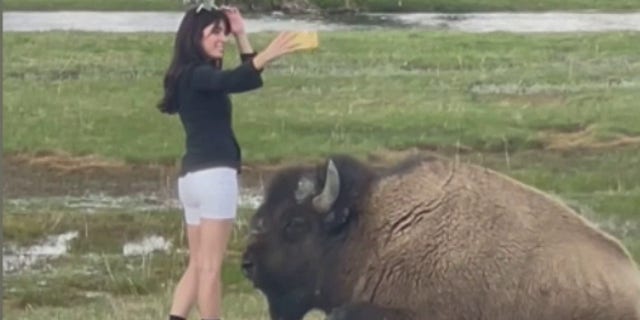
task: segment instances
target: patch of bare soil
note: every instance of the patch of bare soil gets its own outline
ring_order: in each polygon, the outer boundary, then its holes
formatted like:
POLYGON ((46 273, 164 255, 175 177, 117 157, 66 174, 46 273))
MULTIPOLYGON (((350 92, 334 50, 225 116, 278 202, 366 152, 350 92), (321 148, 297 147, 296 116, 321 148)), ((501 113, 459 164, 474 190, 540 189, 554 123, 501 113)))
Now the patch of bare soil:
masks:
MULTIPOLYGON (((179 176, 179 167, 175 165, 149 164, 131 164, 119 161, 106 160, 96 156, 85 156, 79 157, 60 152, 48 152, 36 154, 20 154, 4 155, 2 163, 2 178, 3 198, 10 199, 32 197, 71 196, 80 196, 99 193, 109 196, 117 197, 138 194, 158 194, 173 197, 177 196, 177 180, 179 176)), ((273 173, 284 166, 295 164, 291 163, 248 165, 243 167, 240 182, 243 187, 250 188, 264 186, 273 173)))
POLYGON ((546 141, 546 149, 561 151, 579 149, 598 149, 613 148, 640 144, 640 136, 631 136, 620 134, 606 141, 602 141, 598 140, 592 128, 588 127, 580 131, 565 133, 553 132, 543 134, 543 140, 546 141))
POLYGON ((530 107, 553 106, 563 105, 566 103, 566 99, 563 95, 559 94, 549 93, 537 93, 535 94, 518 95, 514 94, 506 94, 494 98, 498 101, 499 105, 507 107, 513 106, 530 107))
POLYGON ((165 166, 145 165, 133 165, 105 160, 90 156, 84 157, 74 157, 61 153, 47 153, 49 154, 25 155, 7 155, 3 156, 2 171, 3 195, 6 199, 28 197, 65 196, 80 196, 90 193, 102 193, 114 196, 124 196, 130 194, 142 192, 165 192, 170 184, 170 178, 175 175, 173 168, 165 166))
MULTIPOLYGON (((35 197, 64 196, 81 196, 100 193, 108 196, 117 197, 138 194, 155 194, 176 197, 178 165, 142 164, 130 164, 123 162, 106 160, 95 156, 78 157, 63 153, 40 153, 38 154, 24 154, 4 155, 2 163, 2 178, 3 198, 8 199, 35 197)), ((613 148, 640 144, 640 137, 621 136, 616 139, 604 142, 597 141, 591 130, 587 129, 570 133, 547 133, 544 137, 549 151, 565 151, 589 149, 613 148)), ((438 149, 427 145, 403 150, 380 149, 367 155, 363 160, 375 167, 381 168, 398 163, 411 156, 441 156, 454 157, 458 155, 467 157, 478 153, 467 146, 444 149, 438 149)), ((244 166, 240 178, 241 185, 246 188, 260 188, 266 185, 275 172, 285 166, 304 163, 308 163, 305 159, 271 164, 253 164, 244 166)))
MULTIPOLYGON (((4 155, 2 163, 2 178, 3 198, 10 199, 32 197, 67 196, 80 196, 99 193, 115 197, 137 194, 157 194, 175 197, 178 174, 178 165, 142 164, 131 164, 103 159, 95 156, 74 156, 61 152, 49 153, 4 155)), ((285 166, 297 164, 301 164, 301 161, 271 164, 247 165, 243 167, 240 182, 243 187, 252 188, 265 186, 274 172, 285 166)), ((383 150, 371 154, 366 160, 372 164, 381 166, 396 162, 410 155, 420 153, 419 148, 401 151, 383 150)))

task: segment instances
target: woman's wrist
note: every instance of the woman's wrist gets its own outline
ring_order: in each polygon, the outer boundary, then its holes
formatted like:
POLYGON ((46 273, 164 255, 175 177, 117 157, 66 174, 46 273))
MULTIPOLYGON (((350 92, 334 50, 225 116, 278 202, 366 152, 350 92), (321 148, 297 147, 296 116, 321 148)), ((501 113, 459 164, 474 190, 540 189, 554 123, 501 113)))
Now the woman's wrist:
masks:
POLYGON ((233 36, 238 44, 240 44, 245 41, 248 40, 248 36, 246 32, 245 31, 241 31, 239 32, 235 32, 234 31, 233 36))
POLYGON ((246 33, 242 32, 240 33, 235 33, 234 36, 236 40, 236 43, 240 52, 243 53, 253 53, 253 49, 246 33))
POLYGON ((256 55, 252 60, 253 65, 256 70, 263 70, 266 65, 269 61, 271 59, 266 52, 262 51, 257 54, 256 55))

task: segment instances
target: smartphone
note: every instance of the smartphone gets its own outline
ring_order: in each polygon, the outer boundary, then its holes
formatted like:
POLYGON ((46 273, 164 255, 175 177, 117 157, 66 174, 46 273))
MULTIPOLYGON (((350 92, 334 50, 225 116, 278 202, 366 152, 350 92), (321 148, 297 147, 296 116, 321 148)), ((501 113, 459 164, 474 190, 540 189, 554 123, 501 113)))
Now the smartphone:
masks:
POLYGON ((297 33, 296 31, 295 41, 301 44, 300 50, 311 49, 317 48, 319 46, 318 33, 315 31, 298 31, 297 33))

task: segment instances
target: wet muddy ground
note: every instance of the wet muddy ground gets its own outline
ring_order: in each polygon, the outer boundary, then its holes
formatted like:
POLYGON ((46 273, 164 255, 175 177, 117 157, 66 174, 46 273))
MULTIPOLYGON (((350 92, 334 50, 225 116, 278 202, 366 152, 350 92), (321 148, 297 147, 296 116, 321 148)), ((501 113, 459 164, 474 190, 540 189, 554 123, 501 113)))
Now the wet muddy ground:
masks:
MULTIPOLYGON (((72 158, 60 155, 46 155, 34 156, 10 155, 3 158, 2 168, 3 176, 3 194, 5 199, 52 197, 66 196, 79 197, 98 193, 113 197, 121 197, 139 194, 164 194, 168 196, 174 196, 176 191, 177 167, 170 165, 143 165, 112 163, 88 158, 72 158)), ((248 167, 243 169, 241 177, 242 185, 246 187, 252 187, 259 186, 270 174, 271 170, 267 168, 254 168, 248 167)))
MULTIPOLYGON (((2 163, 4 200, 51 197, 87 197, 93 194, 99 194, 109 197, 124 197, 144 194, 176 198, 177 194, 178 165, 156 164, 134 164, 114 162, 92 157, 74 157, 61 153, 45 153, 33 155, 4 155, 2 163)), ((261 191, 275 172, 285 166, 299 164, 295 162, 270 164, 248 164, 243 166, 239 184, 243 190, 253 195, 261 191)), ((428 154, 429 150, 412 149, 404 151, 392 151, 384 150, 370 155, 367 160, 373 166, 384 166, 418 152, 428 154)))

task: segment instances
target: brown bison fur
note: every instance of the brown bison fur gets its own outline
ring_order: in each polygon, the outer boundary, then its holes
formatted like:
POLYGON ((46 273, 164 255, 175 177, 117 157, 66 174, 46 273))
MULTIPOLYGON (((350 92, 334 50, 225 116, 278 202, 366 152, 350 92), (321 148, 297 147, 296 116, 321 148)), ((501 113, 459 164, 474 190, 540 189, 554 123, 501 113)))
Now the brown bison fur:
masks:
POLYGON ((274 177, 266 191, 264 201, 252 218, 250 240, 243 255, 243 272, 267 298, 272 319, 297 320, 313 309, 323 310, 333 319, 508 320, 640 320, 640 272, 621 243, 597 228, 560 201, 504 175, 481 167, 438 158, 416 158, 384 171, 374 170, 351 157, 339 155, 319 166, 286 168, 274 177))

